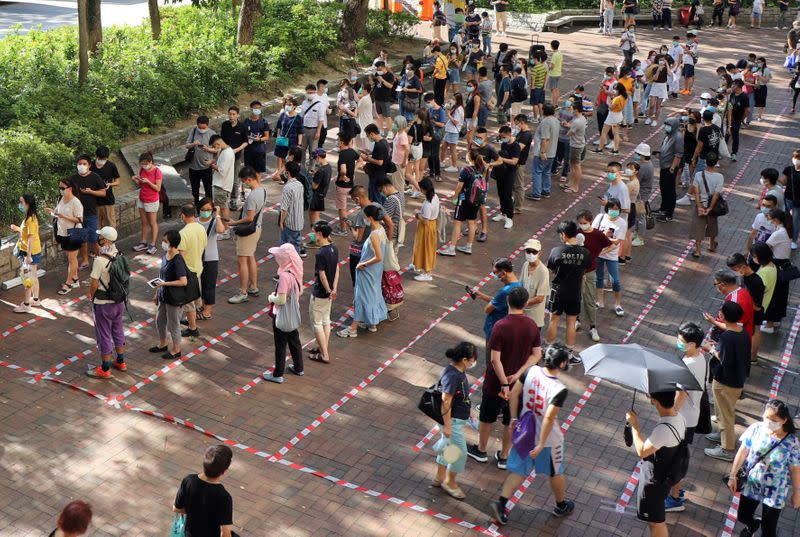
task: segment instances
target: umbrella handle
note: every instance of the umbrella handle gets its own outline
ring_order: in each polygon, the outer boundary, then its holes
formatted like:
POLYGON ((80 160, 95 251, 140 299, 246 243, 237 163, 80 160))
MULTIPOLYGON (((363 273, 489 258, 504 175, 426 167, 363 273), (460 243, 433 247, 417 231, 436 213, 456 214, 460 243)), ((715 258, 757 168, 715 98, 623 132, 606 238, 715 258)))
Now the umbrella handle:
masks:
POLYGON ((632 403, 631 408, 632 412, 634 409, 635 402, 637 391, 638 390, 634 389, 632 403))

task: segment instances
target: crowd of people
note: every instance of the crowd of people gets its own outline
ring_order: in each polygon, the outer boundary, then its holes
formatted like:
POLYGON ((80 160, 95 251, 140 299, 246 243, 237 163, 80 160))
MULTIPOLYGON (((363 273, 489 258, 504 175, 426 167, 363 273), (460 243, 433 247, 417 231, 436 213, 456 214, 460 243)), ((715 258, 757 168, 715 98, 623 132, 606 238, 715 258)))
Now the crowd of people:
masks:
MULTIPOLYGON (((142 239, 132 250, 162 257, 159 275, 151 280, 156 321, 152 352, 173 361, 182 357, 182 339, 200 337, 200 322, 212 319, 221 260, 219 241, 234 240, 240 286, 226 301, 232 305, 261 300, 257 253, 264 229, 274 227, 267 215, 276 209, 279 245, 267 249, 275 262, 274 290, 266 294, 275 347, 275 364, 262 378, 281 385, 288 374, 306 374, 299 330, 303 322, 304 259, 314 250, 313 273, 307 317, 317 342, 304 358, 327 365, 347 344, 331 342, 331 311, 342 281, 339 245, 346 244, 352 292, 352 318, 334 333, 343 340, 363 336, 398 318, 405 294, 400 260, 409 224, 415 228, 409 266, 418 282, 429 282, 450 257, 492 250, 489 236, 511 230, 526 203, 546 205, 556 185, 569 197, 584 193, 583 160, 603 158, 605 185, 594 207, 582 207, 557 225, 560 244, 545 254, 537 238, 524 243, 524 260, 516 271, 511 259, 496 256, 490 269, 503 286, 493 295, 468 287, 469 296, 484 303, 485 375, 477 416, 472 406, 466 370, 478 363, 478 347, 463 341, 446 352, 449 363, 439 379, 444 411, 433 485, 458 500, 467 497, 457 484, 469 458, 509 471, 497 500, 488 506, 496 523, 508 522, 508 500, 531 470, 549 477, 557 516, 567 516, 577 508, 566 492, 564 439, 558 418, 568 393, 559 375, 580 362, 578 332, 599 343, 604 315, 626 316, 624 272, 657 220, 662 233, 678 236, 675 207, 685 206, 691 221, 683 234, 694 242, 693 259, 718 250, 719 221, 729 210, 723 191, 737 168, 741 129, 761 127, 773 78, 765 57, 749 53, 717 67, 715 89, 696 93, 694 71, 702 54, 698 30, 668 37, 661 46, 645 52, 637 47, 636 0, 625 0, 618 61, 600 71, 601 82, 561 92, 569 55, 558 40, 533 49, 528 59, 504 42, 508 1, 497 0, 493 17, 467 2, 465 9, 434 3, 432 38, 419 57, 404 56, 398 69, 388 51, 381 51, 365 76, 354 70, 338 82, 335 97, 324 79, 308 84, 302 97, 286 95, 274 125, 262 114, 262 102, 252 101, 242 121, 239 106, 231 106, 218 134, 201 115, 185 139, 188 180, 194 202, 180 207, 180 230, 157 222, 163 198, 163 176, 151 153, 141 154, 133 181, 137 187, 142 239), (534 449, 519 449, 513 434, 524 414, 531 413, 537 437, 534 449), (634 137, 662 126, 665 133, 656 144, 632 143, 634 137), (491 434, 499 417, 503 425, 501 449, 490 453, 491 434), (281 188, 278 208, 271 207, 266 182, 281 188), (464 428, 473 424, 479 441, 468 445, 464 428), (585 133, 594 117, 600 136, 593 142, 585 133), (332 197, 337 216, 333 221, 322 218, 332 197), (412 214, 405 206, 411 198, 422 203, 412 214), (664 110, 667 100, 678 102, 675 113, 664 110), (658 187, 660 209, 649 209, 658 187), (276 165, 267 169, 269 145, 276 165), (557 337, 564 316, 564 342, 557 337)), ((800 448, 788 407, 778 400, 767 403, 762 420, 746 429, 737 451, 736 408, 765 334, 775 334, 787 313, 800 221, 800 150, 795 150, 785 168, 761 170, 763 190, 746 243, 727 257, 727 269, 714 272, 713 283, 724 299, 718 313, 677 326, 675 346, 703 390, 649 394, 660 420, 648 435, 641 430, 636 412, 627 413, 636 452, 643 460, 637 511, 655 537, 667 535, 665 513, 685 510, 684 473, 676 462, 694 440, 702 406, 712 399, 719 431, 707 433, 705 455, 732 463, 728 484, 733 492, 743 485, 739 517, 747 534, 775 535, 780 510, 788 504, 800 509, 800 448)), ((52 210, 55 237, 68 260, 61 296, 81 287, 80 271, 87 270, 100 363, 86 372, 92 378, 109 379, 115 370, 126 372, 124 316, 130 290, 130 267, 117 246, 113 189, 121 180, 105 146, 76 159, 76 174, 59 180, 60 200, 52 210)), ((232 499, 219 482, 232 462, 230 448, 215 445, 206 452, 202 473, 184 478, 174 504, 175 513, 186 515, 186 534, 232 534, 232 499)), ((37 270, 42 254, 37 199, 27 193, 20 196, 17 252, 26 278, 22 301, 13 311, 29 315, 41 302, 37 270)), ((81 535, 92 516, 88 504, 69 504, 55 535, 81 535)), ((653 2, 653 29, 672 29, 671 0, 653 2)), ((601 0, 602 33, 613 33, 615 1, 601 0)), ((702 3, 692 3, 694 27, 704 28, 702 3)), ((797 55, 798 22, 788 36, 789 55, 797 55)), ((729 0, 730 26, 735 26, 739 3, 729 0)))

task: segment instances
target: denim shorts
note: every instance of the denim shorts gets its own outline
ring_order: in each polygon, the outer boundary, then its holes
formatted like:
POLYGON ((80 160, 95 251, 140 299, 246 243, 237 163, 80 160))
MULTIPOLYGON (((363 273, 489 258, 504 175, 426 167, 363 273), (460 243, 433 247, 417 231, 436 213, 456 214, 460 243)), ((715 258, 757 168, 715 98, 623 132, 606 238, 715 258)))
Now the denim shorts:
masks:
POLYGON ((563 454, 563 445, 555 448, 544 448, 534 460, 529 456, 521 457, 515 448, 511 448, 507 461, 507 471, 526 477, 535 469, 537 474, 553 477, 564 473, 563 454))
POLYGON ((459 133, 447 132, 445 132, 445 135, 443 141, 446 143, 456 145, 454 144, 458 144, 459 138, 459 133))
MULTIPOLYGON (((31 256, 33 265, 40 265, 42 256, 41 252, 38 254, 32 254, 31 256)), ((17 258, 19 259, 20 263, 24 262, 24 261, 28 253, 22 250, 17 251, 17 258)))
POLYGON ((97 215, 85 215, 83 218, 82 226, 87 229, 87 243, 94 244, 98 242, 97 235, 97 215))

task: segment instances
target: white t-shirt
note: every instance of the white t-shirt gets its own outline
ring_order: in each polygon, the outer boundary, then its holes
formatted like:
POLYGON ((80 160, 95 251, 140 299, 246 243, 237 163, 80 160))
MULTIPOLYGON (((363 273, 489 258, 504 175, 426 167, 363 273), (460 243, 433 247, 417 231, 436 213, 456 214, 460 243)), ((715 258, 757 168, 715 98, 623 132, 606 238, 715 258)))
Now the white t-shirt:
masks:
POLYGON ((216 163, 217 169, 213 170, 213 186, 221 188, 227 192, 231 192, 233 188, 234 178, 234 174, 235 154, 232 148, 227 147, 218 154, 216 163))
MULTIPOLYGON (((627 230, 627 220, 621 215, 616 220, 612 221, 608 214, 602 213, 596 216, 592 224, 594 228, 599 230, 608 236, 608 231, 611 231, 610 239, 617 240, 624 240, 627 230)), ((598 256, 600 258, 613 261, 619 260, 619 244, 617 244, 605 253, 598 256)))
POLYGON ((684 55, 683 53, 684 51, 681 45, 672 46, 668 49, 668 53, 674 60, 676 65, 680 64, 683 60, 684 55))
POLYGON ((604 196, 606 200, 608 200, 613 197, 619 201, 622 210, 630 210, 631 204, 630 196, 628 188, 624 182, 620 181, 619 183, 613 183, 609 185, 605 195, 604 196))
POLYGON ((623 42, 621 46, 622 50, 626 51, 631 49, 631 47, 635 45, 635 36, 626 30, 621 35, 621 39, 623 42))
POLYGON ((785 201, 783 189, 776 185, 767 191, 765 195, 772 195, 776 197, 777 203, 776 207, 781 210, 785 210, 785 201))
POLYGON ((683 56, 683 61, 684 65, 694 65, 695 61, 692 54, 697 55, 698 47, 697 43, 687 42, 683 56))
POLYGON ((764 0, 753 0, 752 8, 752 12, 755 13, 763 13, 764 5, 764 0))
MULTIPOLYGON (((69 202, 65 202, 63 196, 59 201, 55 209, 55 213, 73 218, 83 218, 83 207, 78 197, 74 196, 69 202)), ((57 235, 64 237, 69 235, 69 229, 76 227, 82 227, 80 225, 62 218, 57 218, 57 235)))
POLYGON ((460 106, 455 110, 451 110, 450 116, 452 119, 447 119, 445 126, 445 131, 449 133, 456 133, 460 132, 460 129, 464 122, 464 108, 460 106))
POLYGON ((660 417, 658 422, 645 442, 649 441, 657 450, 663 447, 676 447, 685 436, 686 423, 684 418, 680 413, 675 416, 668 416, 660 417), (671 428, 663 424, 670 424, 676 431, 678 436, 677 438, 671 428))
POLYGON ((426 199, 422 204, 420 213, 421 217, 430 220, 435 220, 438 218, 440 207, 440 201, 437 195, 434 194, 433 198, 430 202, 426 199))
MULTIPOLYGON (((562 406, 567 393, 565 385, 556 377, 549 376, 544 368, 537 366, 532 366, 525 374, 525 382, 523 386, 523 409, 527 411, 533 411, 536 418, 537 430, 541 430, 543 419, 550 405, 562 406)), ((544 447, 557 447, 562 445, 564 438, 559 421, 555 420, 544 447)))
MULTIPOLYGON (((696 427, 699 418, 700 408, 700 402, 702 395, 702 391, 691 390, 686 392, 687 399, 679 410, 679 415, 683 417, 687 427, 696 427)), ((706 361, 704 355, 701 353, 694 357, 684 356, 683 360, 699 384, 703 387, 706 373, 706 361)))
POLYGON ((770 235, 775 231, 775 227, 763 213, 759 212, 756 216, 752 224, 752 229, 756 231, 756 235, 753 242, 766 242, 770 235))
POLYGON ((696 172, 694 179, 694 183, 699 190, 702 204, 708 206, 710 195, 713 196, 714 193, 723 193, 724 178, 722 173, 705 171, 703 172, 696 172), (705 174, 705 179, 708 186, 708 191, 706 190, 702 175, 705 174))
POLYGON ((791 256, 791 241, 784 226, 780 226, 769 237, 766 242, 772 249, 774 259, 789 259, 791 256))

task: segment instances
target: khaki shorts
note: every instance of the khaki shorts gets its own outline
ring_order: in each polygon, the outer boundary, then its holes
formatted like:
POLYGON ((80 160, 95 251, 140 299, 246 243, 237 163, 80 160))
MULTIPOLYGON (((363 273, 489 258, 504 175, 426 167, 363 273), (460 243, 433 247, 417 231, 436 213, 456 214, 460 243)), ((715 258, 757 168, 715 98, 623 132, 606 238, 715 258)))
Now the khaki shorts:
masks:
POLYGON ((346 211, 351 188, 344 188, 337 186, 335 188, 335 203, 336 209, 342 211, 346 211))
POLYGON ((309 309, 311 325, 315 328, 321 328, 325 325, 331 325, 330 315, 332 302, 330 298, 317 298, 312 295, 309 302, 309 309))
POLYGON ((160 201, 150 202, 144 202, 139 199, 136 204, 137 208, 143 210, 148 213, 157 213, 159 209, 160 201))
POLYGON ((236 253, 238 257, 254 256, 261 233, 261 228, 257 228, 253 234, 246 236, 236 236, 236 253))
POLYGON ((182 306, 182 312, 188 312, 195 311, 203 307, 203 303, 202 298, 199 298, 182 306))
POLYGON ((227 207, 230 201, 231 193, 217 186, 213 186, 213 199, 215 207, 227 207))
POLYGON ((586 147, 576 148, 570 147, 568 158, 568 162, 571 164, 577 164, 581 163, 584 159, 586 154, 586 147))
POLYGON ((97 207, 98 225, 98 229, 106 226, 116 227, 115 210, 115 205, 98 205, 97 207))

